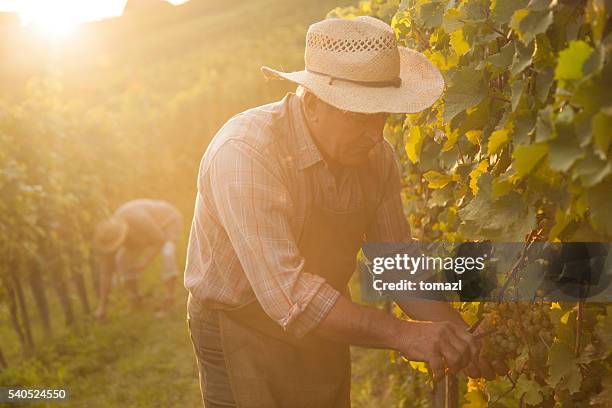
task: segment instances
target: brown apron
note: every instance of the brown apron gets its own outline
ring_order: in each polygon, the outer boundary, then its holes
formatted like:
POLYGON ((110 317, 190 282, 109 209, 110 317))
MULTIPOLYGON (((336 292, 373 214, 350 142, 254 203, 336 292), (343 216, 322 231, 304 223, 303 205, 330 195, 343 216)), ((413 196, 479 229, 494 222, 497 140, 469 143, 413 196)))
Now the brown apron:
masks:
MULTIPOLYGON (((221 334, 227 369, 235 401, 240 408, 270 408, 279 407, 301 408, 350 407, 350 354, 349 345, 327 341, 308 334, 300 339, 286 332, 265 313, 256 300, 247 306, 231 311, 220 311, 219 315, 221 334)), ((355 211, 339 213, 315 206, 310 207, 298 245, 300 252, 305 259, 305 272, 320 275, 332 286, 349 298, 348 283, 356 265, 356 255, 363 242, 366 230, 375 213, 376 204, 363 193, 362 206, 355 211)), ((359 170, 360 183, 364 192, 364 177, 371 176, 365 167, 359 170)))

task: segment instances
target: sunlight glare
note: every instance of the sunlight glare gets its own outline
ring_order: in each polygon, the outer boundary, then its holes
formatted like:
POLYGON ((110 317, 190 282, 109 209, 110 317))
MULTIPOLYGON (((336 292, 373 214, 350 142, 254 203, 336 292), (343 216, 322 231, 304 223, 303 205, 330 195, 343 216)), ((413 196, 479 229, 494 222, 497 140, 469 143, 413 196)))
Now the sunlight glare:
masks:
POLYGON ((70 1, 34 1, 23 1, 19 6, 18 12, 22 23, 22 25, 31 27, 39 31, 48 38, 53 39, 58 39, 66 37, 73 32, 81 20, 77 13, 78 9, 74 8, 70 1))

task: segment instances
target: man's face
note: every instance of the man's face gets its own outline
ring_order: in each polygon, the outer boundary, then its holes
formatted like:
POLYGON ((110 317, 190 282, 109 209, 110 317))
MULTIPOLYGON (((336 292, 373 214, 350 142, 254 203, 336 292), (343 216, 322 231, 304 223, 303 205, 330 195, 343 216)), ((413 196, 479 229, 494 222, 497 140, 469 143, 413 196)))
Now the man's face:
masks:
POLYGON ((368 114, 356 113, 343 111, 334 107, 307 93, 305 97, 305 108, 310 129, 319 146, 329 158, 343 165, 352 166, 361 164, 367 161, 370 150, 383 140, 383 130, 388 114, 384 113, 368 114))

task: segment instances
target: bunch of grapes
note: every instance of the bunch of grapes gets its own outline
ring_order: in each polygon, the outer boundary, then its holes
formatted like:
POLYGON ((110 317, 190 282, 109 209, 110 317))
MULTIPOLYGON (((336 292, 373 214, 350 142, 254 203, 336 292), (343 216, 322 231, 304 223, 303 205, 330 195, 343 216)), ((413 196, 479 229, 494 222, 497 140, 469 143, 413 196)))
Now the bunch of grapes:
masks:
POLYGON ((528 345, 535 350, 546 347, 551 344, 553 339, 552 324, 548 313, 549 305, 543 302, 521 302, 483 303, 483 319, 480 325, 480 331, 485 334, 481 341, 483 353, 485 357, 497 360, 506 360, 516 358, 520 353, 524 345, 528 345))

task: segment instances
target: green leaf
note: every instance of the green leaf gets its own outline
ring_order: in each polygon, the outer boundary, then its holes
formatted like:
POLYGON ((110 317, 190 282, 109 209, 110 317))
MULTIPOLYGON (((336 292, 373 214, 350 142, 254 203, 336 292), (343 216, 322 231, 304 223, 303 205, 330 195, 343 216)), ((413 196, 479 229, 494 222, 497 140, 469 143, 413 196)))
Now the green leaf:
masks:
POLYGON ((542 72, 537 73, 536 78, 535 90, 536 96, 540 102, 545 103, 549 95, 551 86, 553 82, 553 70, 547 70, 542 72))
POLYGON ((536 381, 529 379, 524 373, 519 376, 516 382, 516 393, 519 398, 523 398, 524 402, 530 405, 538 405, 543 401, 543 397, 541 393, 541 387, 536 381))
POLYGON ((450 8, 444 13, 442 26, 443 30, 447 33, 452 33, 459 29, 460 29, 464 26, 464 22, 461 20, 466 20, 466 16, 459 10, 455 8, 450 8))
POLYGON ((452 185, 448 185, 443 188, 434 190, 431 194, 431 197, 428 202, 428 207, 432 207, 437 206, 442 207, 446 206, 449 200, 453 199, 453 190, 452 185))
POLYGON ((478 180, 478 194, 468 202, 466 206, 457 211, 462 222, 459 229, 466 239, 493 239, 511 242, 522 241, 527 233, 535 227, 535 213, 529 211, 520 194, 513 192, 501 199, 497 200, 492 200, 492 182, 493 176, 489 173, 483 173, 478 180))
POLYGON ((519 103, 520 99, 523 94, 524 81, 520 79, 518 79, 511 83, 511 109, 514 113, 519 103))
POLYGON ((599 183, 612 173, 612 162, 608 160, 601 160, 591 153, 586 157, 578 162, 574 171, 574 178, 579 176, 583 186, 588 187, 592 187, 599 183))
POLYGON ((454 32, 450 35, 450 43, 453 49, 457 55, 462 56, 468 53, 470 49, 470 45, 465 39, 463 33, 461 29, 454 32))
POLYGON ((417 16, 418 21, 423 27, 428 28, 436 28, 442 24, 443 20, 444 9, 445 3, 439 0, 432 0, 425 3, 418 7, 417 16))
POLYGON ((509 42, 501 48, 499 52, 488 57, 488 61, 493 65, 498 68, 505 70, 512 62, 515 51, 515 47, 513 42, 509 42))
POLYGON ((520 9, 516 11, 512 18, 511 24, 510 25, 519 35, 520 40, 525 44, 529 44, 534 39, 537 34, 545 33, 548 28, 553 22, 553 13, 550 11, 537 11, 520 9))
POLYGON ((532 58, 535 47, 532 41, 528 46, 524 46, 521 42, 516 42, 516 50, 511 68, 511 74, 515 76, 519 74, 532 63, 532 58))
POLYGON ((422 145, 423 137, 420 126, 412 126, 408 132, 408 136, 405 147, 406 153, 410 161, 414 164, 418 163, 420 158, 421 149, 422 145))
POLYGON ((507 24, 510 20, 515 11, 524 7, 528 5, 528 0, 492 0, 490 8, 491 12, 491 16, 494 21, 499 24, 507 24))
POLYGON ((523 144, 528 144, 531 142, 530 135, 534 129, 536 125, 536 116, 534 112, 530 110, 520 110, 520 114, 516 114, 513 119, 514 121, 514 128, 512 134, 512 141, 514 145, 523 144))
POLYGON ((533 144, 531 145, 522 145, 516 146, 513 152, 513 167, 519 177, 523 177, 530 173, 539 162, 548 152, 548 144, 533 144))
POLYGON ((568 47, 560 52, 555 71, 555 79, 560 80, 577 80, 583 78, 583 72, 582 68, 584 63, 589 57, 593 50, 588 44, 583 41, 579 40, 570 42, 568 47))
POLYGON ((464 110, 474 106, 481 102, 486 95, 487 89, 484 84, 482 71, 477 71, 467 68, 463 68, 455 73, 445 95, 445 102, 443 118, 445 124, 450 122, 455 116, 464 110))
POLYGON ((537 118, 536 125, 536 134, 535 141, 539 143, 547 141, 552 139, 553 132, 552 111, 552 106, 548 105, 544 110, 540 111, 537 118))
POLYGON ((582 375, 573 352, 568 346, 560 342, 555 342, 551 347, 548 354, 549 377, 547 381, 550 386, 554 388, 558 386, 561 389, 567 389, 572 394, 579 390, 582 380, 582 375))
POLYGON ((507 144, 509 140, 509 133, 508 129, 500 129, 495 131, 490 135, 487 148, 488 152, 487 154, 490 155, 496 154, 499 150, 507 144))
POLYGON ((549 162, 551 169, 558 171, 565 172, 569 170, 576 160, 584 156, 583 150, 578 146, 577 141, 569 138, 561 138, 559 137, 549 144, 549 162))

